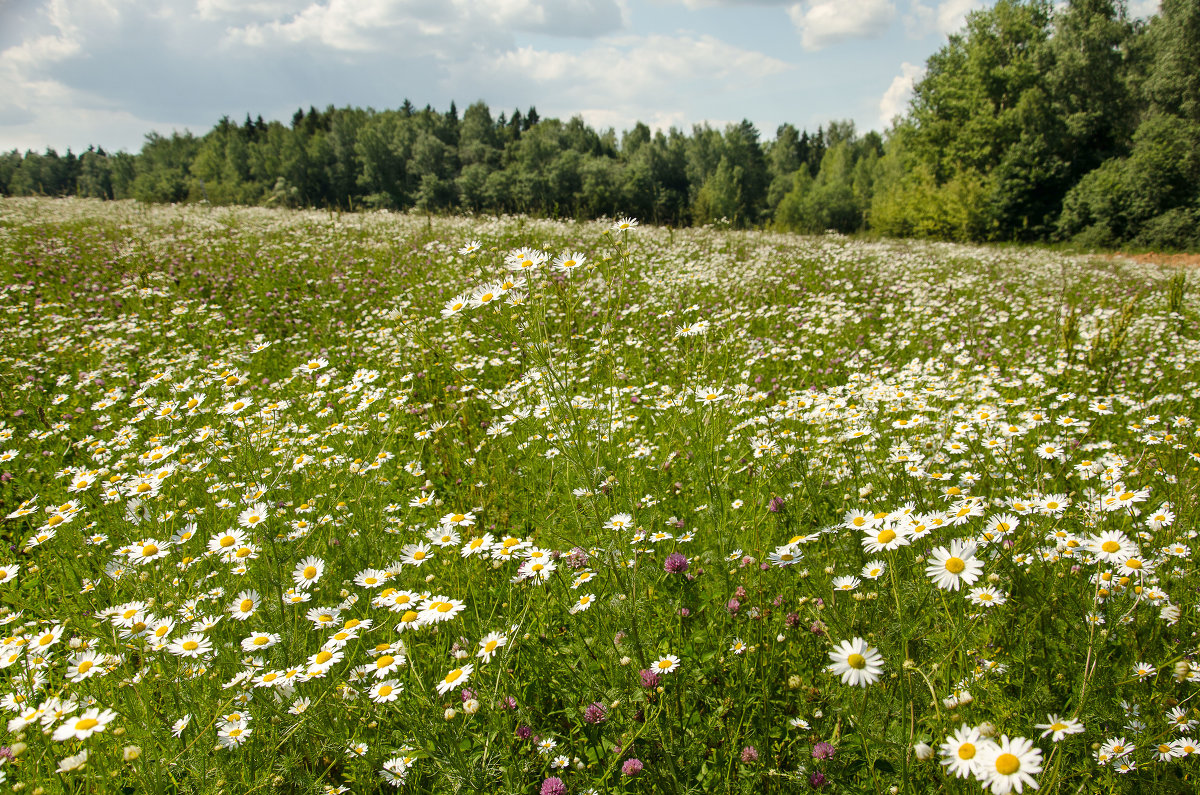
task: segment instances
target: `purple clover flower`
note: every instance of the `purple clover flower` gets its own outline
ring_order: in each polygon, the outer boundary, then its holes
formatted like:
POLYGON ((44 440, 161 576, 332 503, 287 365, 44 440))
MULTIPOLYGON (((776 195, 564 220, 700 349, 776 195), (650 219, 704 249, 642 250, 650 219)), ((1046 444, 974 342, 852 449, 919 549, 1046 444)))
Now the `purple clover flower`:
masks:
POLYGON ((672 552, 666 559, 664 565, 664 570, 668 573, 676 574, 686 572, 689 567, 688 559, 683 554, 676 552, 672 552))

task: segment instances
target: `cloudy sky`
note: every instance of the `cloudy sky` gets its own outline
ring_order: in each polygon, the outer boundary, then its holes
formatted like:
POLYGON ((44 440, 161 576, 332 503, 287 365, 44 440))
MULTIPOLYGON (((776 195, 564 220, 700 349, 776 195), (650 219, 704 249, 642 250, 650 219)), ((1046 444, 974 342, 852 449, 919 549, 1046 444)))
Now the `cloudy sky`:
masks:
MULTIPOLYGON (((583 116, 592 126, 626 129, 639 119, 656 128, 751 119, 768 139, 784 120, 812 130, 831 119, 854 119, 860 130, 885 128, 889 119, 904 109, 913 79, 921 76, 925 59, 961 26, 965 13, 992 0, 239 0, 0 0, 0 148, 79 150, 91 144, 137 152, 147 131, 206 130, 224 114, 240 120, 248 113, 288 121, 297 107, 348 105, 394 108, 407 99, 443 110, 454 100, 460 109, 482 98, 495 113, 535 105, 543 117, 583 116)), ((1150 10, 1157 0, 1132 0, 1134 10, 1150 10)))

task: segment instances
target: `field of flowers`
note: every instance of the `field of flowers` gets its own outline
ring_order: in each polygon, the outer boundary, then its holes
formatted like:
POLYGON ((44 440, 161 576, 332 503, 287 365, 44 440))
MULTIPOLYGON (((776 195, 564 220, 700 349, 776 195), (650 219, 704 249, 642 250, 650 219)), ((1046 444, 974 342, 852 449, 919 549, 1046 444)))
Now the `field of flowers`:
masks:
POLYGON ((1196 573, 1200 333, 1195 272, 1049 252, 646 227, 631 219, 587 223, 26 200, 0 200, 0 707, 7 730, 0 753, 2 786, 22 793, 361 793, 994 792, 1196 792, 1200 749, 1200 580, 1196 573))

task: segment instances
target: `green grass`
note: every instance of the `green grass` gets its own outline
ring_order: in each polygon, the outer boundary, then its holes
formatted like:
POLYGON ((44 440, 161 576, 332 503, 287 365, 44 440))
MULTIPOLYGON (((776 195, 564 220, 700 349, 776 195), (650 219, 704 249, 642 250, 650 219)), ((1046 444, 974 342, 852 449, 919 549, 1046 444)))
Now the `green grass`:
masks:
POLYGON ((5 199, 0 204, 0 514, 3 641, 0 692, 13 757, 0 767, 14 791, 202 793, 373 791, 539 793, 566 792, 949 792, 1007 791, 1001 777, 954 778, 943 763, 969 729, 980 760, 1032 743, 1015 761, 1043 791, 1194 792, 1189 722, 1198 721, 1196 532, 1200 345, 1194 281, 1171 270, 1030 248, 991 248, 585 223, 5 199), (858 687, 829 669, 852 651, 879 663, 858 687), (1042 737, 1048 713, 1078 722, 1080 733, 1042 737), (516 273, 505 258, 520 249, 546 262, 516 273), (577 267, 550 267, 572 251, 577 267), (503 638, 485 660, 481 643, 503 638))

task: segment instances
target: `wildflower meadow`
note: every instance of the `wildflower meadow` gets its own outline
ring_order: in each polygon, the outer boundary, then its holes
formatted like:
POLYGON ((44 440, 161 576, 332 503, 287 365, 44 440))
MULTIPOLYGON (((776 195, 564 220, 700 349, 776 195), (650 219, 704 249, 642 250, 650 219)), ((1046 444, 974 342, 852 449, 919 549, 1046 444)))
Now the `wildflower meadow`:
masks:
POLYGON ((1200 334, 1196 271, 1040 250, 650 226, 630 217, 587 222, 3 198, 0 228, 0 787, 26 793, 759 793, 1196 792, 1200 760, 1200 580, 1196 572, 1200 334))

